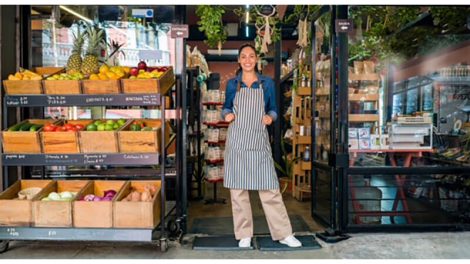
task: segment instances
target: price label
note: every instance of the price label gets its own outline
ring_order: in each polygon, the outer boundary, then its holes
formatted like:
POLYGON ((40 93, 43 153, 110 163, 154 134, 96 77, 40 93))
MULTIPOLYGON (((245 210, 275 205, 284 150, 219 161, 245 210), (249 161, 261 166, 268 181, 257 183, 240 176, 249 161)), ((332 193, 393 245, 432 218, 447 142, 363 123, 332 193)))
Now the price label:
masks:
POLYGON ((89 104, 92 103, 110 103, 114 101, 114 98, 110 97, 106 97, 102 96, 103 97, 90 97, 86 98, 85 102, 89 104))
POLYGON ((84 155, 84 164, 101 164, 105 163, 107 156, 108 155, 102 154, 90 155, 86 154, 88 155, 84 155))
POLYGON ((57 232, 54 230, 50 230, 49 232, 48 230, 48 235, 49 237, 53 237, 57 235, 57 232))
POLYGON ((47 104, 50 105, 63 105, 67 103, 67 101, 65 96, 47 96, 47 104))
POLYGON ((7 228, 7 232, 10 236, 15 237, 19 237, 19 232, 15 230, 17 229, 14 228, 7 228))

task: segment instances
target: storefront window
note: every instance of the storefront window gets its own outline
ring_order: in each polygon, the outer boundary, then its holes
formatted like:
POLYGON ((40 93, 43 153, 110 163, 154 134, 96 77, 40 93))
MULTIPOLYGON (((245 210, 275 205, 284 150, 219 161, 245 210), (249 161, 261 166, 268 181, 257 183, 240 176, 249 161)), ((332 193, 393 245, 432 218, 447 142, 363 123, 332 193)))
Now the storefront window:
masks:
MULTIPOLYGON (((443 6, 439 7, 404 7, 356 6, 349 8, 350 15, 355 21, 355 33, 349 35, 349 147, 350 167, 365 166, 394 167, 437 166, 460 166, 470 164, 470 150, 469 146, 470 124, 470 35, 464 25, 467 15, 458 15, 458 10, 443 6), (463 20, 444 30, 449 24, 435 20, 420 20, 426 14, 437 19, 444 11, 456 12, 455 19, 463 20), (391 13, 403 15, 394 17, 384 25, 383 17, 391 17, 391 13), (414 26, 404 27, 410 23, 414 26), (421 22, 413 24, 417 19, 421 22)), ((461 12, 469 12, 466 7, 461 12)))

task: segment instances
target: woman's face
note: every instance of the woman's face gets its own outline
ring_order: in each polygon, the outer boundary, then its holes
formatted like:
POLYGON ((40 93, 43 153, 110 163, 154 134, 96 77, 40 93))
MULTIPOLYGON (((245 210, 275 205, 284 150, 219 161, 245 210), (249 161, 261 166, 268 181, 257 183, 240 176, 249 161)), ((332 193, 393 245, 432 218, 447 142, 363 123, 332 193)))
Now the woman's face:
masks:
POLYGON ((250 72, 254 71, 258 60, 257 56, 254 50, 250 47, 246 47, 241 50, 238 60, 238 61, 241 67, 244 72, 250 72))

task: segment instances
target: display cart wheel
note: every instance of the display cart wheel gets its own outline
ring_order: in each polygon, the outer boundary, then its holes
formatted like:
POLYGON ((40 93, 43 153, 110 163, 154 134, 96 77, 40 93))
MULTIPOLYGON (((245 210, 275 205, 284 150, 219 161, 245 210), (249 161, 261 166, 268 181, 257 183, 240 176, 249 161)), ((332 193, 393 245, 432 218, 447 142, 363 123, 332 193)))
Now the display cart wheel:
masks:
POLYGON ((167 223, 167 229, 169 232, 171 237, 176 237, 179 235, 181 228, 180 221, 176 220, 178 219, 172 218, 174 219, 170 219, 167 223))
POLYGON ((161 238, 160 241, 160 250, 161 252, 165 252, 167 251, 169 246, 168 243, 168 239, 166 238, 161 238))
POLYGON ((1 240, 0 243, 0 253, 3 253, 7 251, 9 246, 9 241, 7 240, 1 240))

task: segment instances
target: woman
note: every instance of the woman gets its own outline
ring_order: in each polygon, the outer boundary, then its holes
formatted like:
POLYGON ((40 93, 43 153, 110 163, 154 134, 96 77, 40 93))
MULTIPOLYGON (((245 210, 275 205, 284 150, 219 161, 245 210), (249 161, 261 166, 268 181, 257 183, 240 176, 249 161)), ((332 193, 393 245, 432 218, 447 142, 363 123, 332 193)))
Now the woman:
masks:
POLYGON ((238 55, 239 70, 236 77, 229 80, 226 89, 226 100, 223 107, 222 116, 225 121, 230 123, 228 130, 225 154, 225 162, 224 187, 230 188, 235 236, 239 243, 239 247, 250 247, 253 234, 253 222, 248 190, 258 190, 261 202, 266 216, 272 239, 292 247, 300 247, 301 243, 292 235, 292 228, 279 189, 279 183, 276 175, 266 126, 275 121, 278 115, 275 100, 275 88, 274 81, 270 78, 259 74, 257 68, 258 59, 255 48, 250 44, 244 44, 239 48, 238 55))

